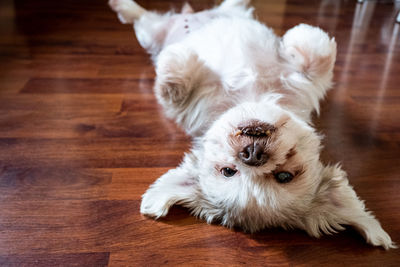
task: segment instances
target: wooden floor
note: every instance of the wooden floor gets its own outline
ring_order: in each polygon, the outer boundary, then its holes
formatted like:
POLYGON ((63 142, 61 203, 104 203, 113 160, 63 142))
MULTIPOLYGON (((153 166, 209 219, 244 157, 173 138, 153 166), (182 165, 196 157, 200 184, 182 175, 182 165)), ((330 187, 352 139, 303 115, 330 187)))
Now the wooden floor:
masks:
MULTIPOLYGON (((130 27, 119 23, 104 1, 84 0, 45 1, 1 0, 0 5, 0 266, 98 266, 221 265, 273 266, 326 265, 400 266, 400 251, 370 247, 355 231, 350 229, 335 235, 315 239, 300 231, 287 232, 280 229, 271 229, 251 235, 206 223, 190 216, 186 209, 175 207, 166 219, 154 221, 139 214, 140 198, 150 184, 167 170, 176 166, 190 146, 190 139, 173 123, 165 118, 152 93, 154 72, 149 58, 139 46, 130 27)), ((393 239, 400 244, 400 43, 399 24, 395 24, 396 7, 389 3, 379 3, 371 14, 371 5, 362 7, 354 1, 253 0, 258 18, 272 27, 279 35, 298 23, 318 25, 337 38, 338 50, 334 87, 323 104, 321 116, 315 120, 317 129, 325 134, 324 162, 341 162, 358 194, 374 212, 393 239)), ((138 1, 147 8, 162 10, 181 6, 182 1, 158 1, 138 1)), ((214 0, 192 1, 197 9, 212 7, 214 0)))

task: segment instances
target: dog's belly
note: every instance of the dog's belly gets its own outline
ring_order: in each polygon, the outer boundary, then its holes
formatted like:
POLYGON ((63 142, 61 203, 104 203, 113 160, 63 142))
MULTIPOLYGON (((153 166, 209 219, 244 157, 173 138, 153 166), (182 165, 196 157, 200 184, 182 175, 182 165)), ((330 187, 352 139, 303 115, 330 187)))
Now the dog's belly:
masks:
MULTIPOLYGON (((277 60, 276 55, 276 43, 278 39, 271 29, 253 20, 244 18, 232 18, 225 16, 216 16, 210 12, 195 21, 195 31, 189 33, 183 37, 178 32, 170 34, 182 38, 178 44, 195 52, 208 68, 212 70, 220 77, 225 89, 232 90, 240 90, 247 87, 251 87, 259 77, 264 76, 263 69, 270 71, 270 67, 275 68, 277 60), (204 16, 209 16, 208 19, 204 16)), ((183 22, 186 19, 182 17, 183 22)))
POLYGON ((209 23, 214 19, 223 15, 221 15, 211 11, 205 11, 196 13, 188 14, 179 14, 175 15, 171 18, 172 20, 171 27, 168 31, 168 34, 165 40, 164 45, 165 46, 175 43, 179 42, 193 33, 205 25, 209 23))

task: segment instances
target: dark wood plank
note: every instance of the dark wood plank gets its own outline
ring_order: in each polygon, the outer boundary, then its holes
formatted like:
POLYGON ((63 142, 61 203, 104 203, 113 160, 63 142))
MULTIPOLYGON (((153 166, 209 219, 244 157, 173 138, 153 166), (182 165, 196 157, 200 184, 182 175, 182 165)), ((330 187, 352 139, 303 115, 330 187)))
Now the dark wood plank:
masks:
POLYGON ((27 255, 29 254, 20 255, 16 255, 0 256, 0 265, 5 266, 44 266, 42 267, 49 266, 108 266, 109 260, 109 253, 83 253, 69 254, 63 253, 65 254, 35 254, 27 255))
MULTIPOLYGON (((268 229, 252 235, 215 225, 210 225, 189 215, 186 209, 175 206, 165 219, 154 221, 139 214, 141 196, 152 182, 169 169, 176 166, 190 146, 190 139, 172 122, 165 118, 152 93, 155 75, 151 60, 138 44, 130 26, 121 25, 105 1, 84 0, 46 1, 5 0, 0 2, 0 266, 157 266, 161 265, 272 266, 400 266, 400 255, 397 250, 386 251, 367 245, 361 236, 352 229, 316 240, 300 230, 268 229)), ((353 1, 287 0, 272 1, 252 0, 257 17, 272 27, 279 34, 300 23, 318 25, 335 37, 338 44, 338 53, 333 86, 322 106, 321 115, 315 118, 315 127, 325 135, 322 157, 325 163, 341 162, 358 194, 374 212, 394 241, 400 242, 400 185, 399 181, 400 163, 400 42, 393 18, 397 11, 393 4, 380 1, 377 5, 370 24, 352 29, 357 4, 353 1)), ((167 11, 172 7, 180 8, 184 1, 141 1, 145 8, 167 11)), ((217 0, 192 1, 196 9, 210 8, 217 0)))
POLYGON ((178 143, 171 141, 144 138, 135 141, 135 138, 126 138, 117 137, 113 138, 100 138, 94 139, 90 138, 72 139, 36 139, 8 138, 0 139, 0 160, 3 166, 14 167, 22 166, 29 167, 42 166, 47 168, 55 166, 77 168, 75 167, 110 168, 145 167, 157 167, 174 166, 178 164, 183 156, 183 152, 189 148, 189 144, 182 142, 178 143), (159 151, 164 151, 161 155, 159 151))
POLYGON ((88 93, 105 93, 110 94, 133 93, 137 93, 139 88, 149 88, 150 93, 153 83, 153 79, 81 79, 67 79, 37 78, 28 81, 28 82, 21 91, 21 93, 42 94, 46 94, 73 93, 77 94, 88 93))
POLYGON ((23 167, 15 168, 9 167, 0 168, 0 198, 3 202, 24 201, 89 200, 124 200, 139 199, 148 186, 148 179, 154 180, 166 172, 169 168, 125 168, 107 169, 103 168, 97 169, 80 168, 76 169, 66 168, 41 168, 35 167, 31 168, 23 167))

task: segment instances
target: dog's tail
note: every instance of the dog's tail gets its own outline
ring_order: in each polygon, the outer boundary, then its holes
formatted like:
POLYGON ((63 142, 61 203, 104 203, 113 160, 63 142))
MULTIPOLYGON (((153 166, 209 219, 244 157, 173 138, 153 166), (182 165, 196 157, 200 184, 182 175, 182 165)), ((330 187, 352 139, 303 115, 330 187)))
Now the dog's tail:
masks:
POLYGON ((147 10, 142 7, 135 2, 136 1, 128 0, 109 0, 109 5, 118 15, 119 20, 124 24, 131 24, 136 20, 140 18, 141 16, 147 12, 147 10))

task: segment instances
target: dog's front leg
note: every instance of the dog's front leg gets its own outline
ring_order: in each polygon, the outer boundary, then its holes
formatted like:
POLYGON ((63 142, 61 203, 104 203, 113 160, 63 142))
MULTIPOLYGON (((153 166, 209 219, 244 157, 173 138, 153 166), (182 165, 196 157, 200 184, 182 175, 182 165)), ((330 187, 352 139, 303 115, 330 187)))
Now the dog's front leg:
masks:
POLYGON ((203 64, 194 52, 180 44, 175 44, 168 47, 161 51, 156 61, 156 70, 155 93, 158 100, 166 109, 174 109, 179 108, 185 105, 185 102, 189 100, 188 98, 193 90, 200 85, 202 76, 203 76, 201 72, 203 64))
POLYGON ((331 81, 333 68, 336 58, 336 43, 334 39, 329 37, 328 34, 319 28, 304 24, 300 24, 286 32, 282 39, 280 50, 280 56, 285 59, 293 70, 303 75, 308 79, 315 83, 323 83, 328 85, 331 81))
POLYGON ((162 105, 167 116, 173 119, 190 134, 194 135, 204 126, 204 122, 210 120, 210 113, 214 106, 219 93, 218 89, 220 86, 220 77, 208 67, 191 48, 179 43, 168 46, 162 50, 156 61, 156 79, 154 89, 158 102, 162 105))
POLYGON ((308 119, 310 114, 314 110, 319 112, 319 102, 324 96, 326 92, 331 86, 333 74, 333 69, 336 58, 336 41, 319 28, 304 24, 300 24, 286 32, 280 43, 279 51, 279 55, 283 60, 285 64, 285 70, 283 75, 281 75, 281 81, 285 87, 297 95, 288 99, 292 106, 308 119))
POLYGON ((195 203, 198 192, 198 178, 196 172, 197 168, 195 165, 195 159, 192 154, 190 154, 185 156, 184 162, 177 168, 169 171, 156 180, 150 187, 142 197, 142 201, 140 211, 141 213, 151 217, 157 218, 165 216, 168 212, 171 206, 175 204, 185 204, 190 207, 195 203))

